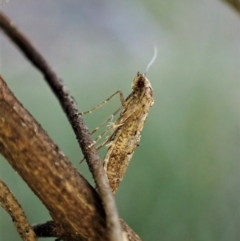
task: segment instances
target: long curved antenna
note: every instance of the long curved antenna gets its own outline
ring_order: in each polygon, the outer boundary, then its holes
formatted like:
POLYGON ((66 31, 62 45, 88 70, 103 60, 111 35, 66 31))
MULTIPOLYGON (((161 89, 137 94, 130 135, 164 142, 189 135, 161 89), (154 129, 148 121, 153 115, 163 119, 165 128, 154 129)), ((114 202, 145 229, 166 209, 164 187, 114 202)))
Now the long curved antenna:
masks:
POLYGON ((157 46, 154 46, 154 54, 151 60, 147 66, 146 68, 145 75, 146 75, 150 67, 155 61, 157 57, 158 53, 158 49, 157 46))

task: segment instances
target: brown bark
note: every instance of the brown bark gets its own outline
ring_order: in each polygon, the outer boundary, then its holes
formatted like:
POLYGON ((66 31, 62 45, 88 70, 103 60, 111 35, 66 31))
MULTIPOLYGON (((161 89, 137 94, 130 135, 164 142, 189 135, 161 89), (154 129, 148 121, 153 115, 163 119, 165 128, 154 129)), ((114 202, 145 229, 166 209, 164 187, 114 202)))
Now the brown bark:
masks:
POLYGON ((11 217, 16 228, 19 234, 24 241, 37 241, 37 238, 31 226, 28 222, 24 212, 21 207, 17 200, 13 195, 6 185, 1 179, 0 182, 0 205, 8 212, 11 217))
POLYGON ((67 158, 46 134, 41 127, 16 99, 5 84, 2 78, 0 78, 0 151, 12 166, 26 182, 47 208, 54 221, 58 224, 60 237, 66 235, 68 240, 108 240, 108 234, 106 227, 105 214, 98 195, 95 191, 71 164, 67 158))
POLYGON ((87 127, 78 111, 77 104, 67 88, 59 77, 44 58, 24 35, 16 27, 10 19, 0 12, 0 27, 22 52, 26 57, 42 74, 59 101, 75 133, 80 146, 86 159, 97 186, 98 194, 89 184, 75 169, 70 162, 52 141, 33 118, 16 99, 0 77, 0 152, 20 175, 40 199, 50 212, 54 220, 42 225, 38 226, 38 230, 43 231, 45 235, 60 237, 67 241, 102 240, 120 241, 127 236, 132 241, 138 241, 141 239, 121 220, 119 220, 114 199, 112 194, 100 159, 95 146, 88 148, 93 142, 87 127), (122 230, 125 231, 123 236, 122 230))
POLYGON ((58 99, 76 135, 76 137, 86 159, 87 163, 95 181, 106 215, 106 223, 109 235, 109 240, 114 241, 121 241, 122 232, 118 218, 117 208, 105 174, 101 160, 94 145, 93 145, 91 149, 87 148, 93 143, 89 132, 82 118, 79 114, 76 102, 63 82, 57 74, 53 70, 46 60, 37 50, 27 38, 15 25, 7 16, 0 12, 0 27, 6 34, 17 46, 29 60, 44 76, 46 81, 58 99))
MULTIPOLYGON (((99 196, 89 183, 77 171, 66 157, 53 142, 42 128, 19 102, 9 89, 0 76, 0 152, 26 182, 47 208, 54 221, 56 228, 55 230, 56 236, 68 241, 103 240, 109 240, 106 222, 106 216, 99 196)), ((140 241, 140 239, 121 219, 121 225, 131 241, 140 241)))

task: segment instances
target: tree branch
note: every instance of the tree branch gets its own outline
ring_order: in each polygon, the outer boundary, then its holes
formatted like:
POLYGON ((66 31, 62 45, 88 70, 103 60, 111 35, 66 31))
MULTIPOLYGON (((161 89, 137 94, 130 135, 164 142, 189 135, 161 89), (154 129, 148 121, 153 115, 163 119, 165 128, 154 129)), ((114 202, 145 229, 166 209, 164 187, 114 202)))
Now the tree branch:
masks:
POLYGON ((32 227, 37 237, 41 238, 54 237, 59 237, 58 229, 54 221, 47 221, 47 222, 40 224, 33 225, 32 227))
POLYGON ((33 64, 38 69, 42 72, 47 82, 58 99, 69 120, 74 131, 79 144, 87 161, 90 170, 96 183, 106 214, 107 225, 109 232, 109 238, 113 241, 121 241, 121 230, 116 207, 115 202, 108 183, 103 166, 96 149, 94 145, 89 149, 88 147, 93 143, 89 132, 82 118, 78 113, 77 105, 74 99, 70 94, 68 89, 39 52, 34 47, 30 42, 15 26, 11 20, 7 18, 4 14, 0 12, 0 26, 7 35, 19 48, 33 64))
MULTIPOLYGON (((57 226, 56 225, 53 221, 49 221, 41 224, 33 225, 32 227, 38 238, 39 237, 44 237, 42 238, 51 237, 59 237, 58 230, 57 226)), ((129 241, 141 241, 141 240, 137 234, 121 219, 120 218, 120 222, 123 230, 124 230, 125 234, 128 238, 129 241)))
POLYGON ((16 99, 2 79, 0 77, 0 111, 1 115, 0 124, 0 152, 8 161, 45 205, 59 228, 58 233, 67 240, 88 240, 87 237, 91 240, 108 240, 108 232, 106 228, 105 215, 99 197, 96 192, 71 164, 67 158, 46 134, 41 127, 16 99))
POLYGON ((17 200, 10 191, 5 183, 1 180, 0 181, 0 204, 10 215, 19 234, 22 238, 25 241, 37 241, 36 235, 35 234, 31 226, 28 222, 24 212, 21 207, 17 200))
MULTIPOLYGON (((57 236, 67 241, 104 240, 108 240, 108 231, 106 226, 105 215, 99 196, 89 183, 77 171, 66 157, 46 134, 46 133, 15 97, 8 88, 6 84, 0 76, 0 111, 1 115, 0 122, 0 152, 26 182, 47 208, 54 221, 56 228, 54 231, 57 236)), ((130 241, 140 241, 140 239, 121 219, 121 224, 130 241)))

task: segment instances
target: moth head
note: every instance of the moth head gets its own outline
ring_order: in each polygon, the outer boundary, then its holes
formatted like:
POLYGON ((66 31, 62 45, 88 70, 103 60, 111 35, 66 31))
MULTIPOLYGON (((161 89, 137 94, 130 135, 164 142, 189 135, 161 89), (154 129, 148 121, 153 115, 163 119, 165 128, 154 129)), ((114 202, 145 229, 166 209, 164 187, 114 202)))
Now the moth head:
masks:
POLYGON ((139 71, 134 79, 132 86, 132 89, 135 90, 141 90, 145 89, 150 88, 152 89, 151 85, 149 81, 146 77, 145 74, 141 74, 139 71))
POLYGON ((149 81, 146 77, 146 73, 147 73, 151 65, 153 64, 157 57, 158 51, 158 49, 156 45, 154 48, 154 54, 151 60, 147 66, 146 70, 144 74, 141 74, 139 71, 136 76, 137 77, 135 77, 132 85, 132 89, 136 91, 147 91, 151 93, 152 95, 152 89, 151 85, 149 81))

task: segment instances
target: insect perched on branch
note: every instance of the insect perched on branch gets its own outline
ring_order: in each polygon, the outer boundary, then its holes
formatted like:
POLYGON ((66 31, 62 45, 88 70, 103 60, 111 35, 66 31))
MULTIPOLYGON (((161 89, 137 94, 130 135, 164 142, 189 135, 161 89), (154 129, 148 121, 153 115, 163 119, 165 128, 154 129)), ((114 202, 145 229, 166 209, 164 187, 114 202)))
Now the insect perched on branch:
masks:
POLYGON ((141 135, 142 130, 150 108, 154 103, 153 95, 153 91, 150 83, 144 74, 140 74, 139 71, 134 79, 132 87, 133 91, 126 99, 122 104, 122 110, 119 117, 113 125, 113 132, 107 141, 106 145, 108 149, 106 155, 104 159, 104 168, 106 172, 112 192, 114 193, 116 192, 125 173, 134 152, 140 141, 141 135))
MULTIPOLYGON (((150 83, 145 74, 138 73, 134 79, 132 87, 133 91, 125 100, 121 91, 117 91, 103 102, 89 111, 80 113, 80 115, 90 113, 99 108, 110 100, 115 95, 119 94, 122 107, 120 108, 102 124, 91 132, 91 134, 95 133, 97 130, 110 120, 121 110, 119 118, 115 122, 110 124, 108 128, 99 136, 89 148, 93 145, 108 132, 111 131, 111 135, 96 148, 100 149, 104 144, 107 148, 107 152, 104 161, 104 168, 106 172, 112 192, 115 194, 125 173, 134 152, 140 141, 142 130, 151 106, 154 104, 153 91, 150 83)), ((157 55, 157 50, 155 47, 154 55, 147 67, 146 72, 155 60, 157 55)))

